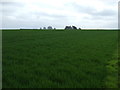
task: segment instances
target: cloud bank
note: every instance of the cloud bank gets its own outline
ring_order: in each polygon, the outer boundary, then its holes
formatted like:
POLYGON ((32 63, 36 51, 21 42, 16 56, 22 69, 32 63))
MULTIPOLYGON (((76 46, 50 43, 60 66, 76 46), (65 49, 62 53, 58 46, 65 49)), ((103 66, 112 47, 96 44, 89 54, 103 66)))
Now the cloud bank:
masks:
POLYGON ((85 28, 118 28, 118 0, 1 0, 0 2, 0 6, 3 8, 0 8, 0 15, 2 18, 2 27, 0 27, 1 28, 38 28, 43 27, 52 26, 56 28, 63 28, 67 25, 74 25, 78 27, 85 28))

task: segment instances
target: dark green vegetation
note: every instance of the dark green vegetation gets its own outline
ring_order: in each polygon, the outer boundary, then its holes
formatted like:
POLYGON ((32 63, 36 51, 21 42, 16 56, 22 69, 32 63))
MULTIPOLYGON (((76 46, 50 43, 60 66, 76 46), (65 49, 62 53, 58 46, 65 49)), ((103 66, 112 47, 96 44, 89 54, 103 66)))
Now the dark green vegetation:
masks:
POLYGON ((38 87, 39 88, 58 88, 56 87, 63 88, 70 88, 68 87, 77 88, 75 87, 82 88, 94 88, 113 87, 117 87, 117 74, 118 76, 117 67, 117 46, 118 40, 117 35, 118 31, 63 31, 41 31, 35 30, 33 31, 25 30, 18 31, 20 30, 16 31, 3 31, 3 88, 7 88, 11 87, 18 88, 18 87, 25 88, 29 87, 30 88, 38 87))

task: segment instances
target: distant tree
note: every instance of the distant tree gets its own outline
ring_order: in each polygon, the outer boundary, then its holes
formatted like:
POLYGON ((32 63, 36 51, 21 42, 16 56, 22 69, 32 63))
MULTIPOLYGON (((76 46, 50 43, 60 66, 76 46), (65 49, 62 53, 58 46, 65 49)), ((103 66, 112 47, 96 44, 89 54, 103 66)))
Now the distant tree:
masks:
POLYGON ((48 26, 48 29, 52 29, 52 26, 48 26))
POLYGON ((65 30, 69 30, 73 28, 71 26, 67 26, 66 25, 65 30))
POLYGON ((43 27, 44 31, 46 28, 47 27, 43 27))
POLYGON ((81 30, 81 28, 78 29, 81 30))
POLYGON ((76 26, 72 26, 73 29, 77 29, 77 27, 76 26))

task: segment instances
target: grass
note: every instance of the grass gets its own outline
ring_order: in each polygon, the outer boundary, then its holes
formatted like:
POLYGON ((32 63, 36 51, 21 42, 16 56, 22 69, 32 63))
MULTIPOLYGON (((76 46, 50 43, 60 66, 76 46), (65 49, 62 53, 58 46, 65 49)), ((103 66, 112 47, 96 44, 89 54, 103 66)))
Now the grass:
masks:
POLYGON ((118 44, 117 35, 118 31, 76 31, 72 30, 64 31, 53 31, 25 30, 20 30, 16 31, 3 31, 3 84, 3 88, 37 88, 35 87, 42 88, 105 88, 107 87, 112 88, 116 88, 118 83, 116 77, 118 72, 116 71, 117 69, 114 64, 115 64, 117 60, 116 57, 117 52, 114 51, 117 49, 117 42, 118 44), (113 73, 110 72, 115 72, 113 76, 113 73), (113 66, 111 69, 111 65, 113 66), (113 69, 115 68, 116 70, 113 69))

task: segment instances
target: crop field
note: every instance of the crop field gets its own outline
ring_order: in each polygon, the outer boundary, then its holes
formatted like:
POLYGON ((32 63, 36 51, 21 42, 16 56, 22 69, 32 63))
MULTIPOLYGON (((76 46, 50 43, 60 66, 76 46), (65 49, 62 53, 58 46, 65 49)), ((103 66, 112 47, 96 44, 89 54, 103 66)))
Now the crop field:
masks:
POLYGON ((57 31, 53 30, 49 31, 41 30, 4 30, 6 31, 2 31, 2 46, 2 52, 3 56, 2 57, 3 81, 2 86, 3 84, 3 88, 58 88, 116 88, 118 85, 118 59, 117 61, 118 55, 118 31, 91 31, 85 30, 87 31, 75 30, 65 30, 67 31, 61 30, 57 31))

